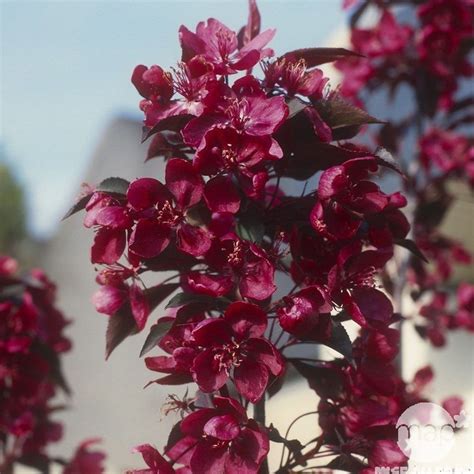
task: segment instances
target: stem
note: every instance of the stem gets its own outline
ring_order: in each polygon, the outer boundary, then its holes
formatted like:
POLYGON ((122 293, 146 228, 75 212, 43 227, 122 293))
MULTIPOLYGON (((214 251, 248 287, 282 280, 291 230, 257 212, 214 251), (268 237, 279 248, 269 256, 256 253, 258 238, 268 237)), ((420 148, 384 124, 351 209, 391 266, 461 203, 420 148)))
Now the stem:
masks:
MULTIPOLYGON (((265 411, 265 394, 254 406, 254 418, 261 426, 265 426, 265 420, 266 416, 265 411)), ((268 460, 266 456, 259 470, 259 474, 268 474, 270 473, 269 469, 268 460)))
MULTIPOLYGON (((318 411, 311 411, 313 412, 308 412, 301 415, 294 419, 289 426, 285 434, 285 439, 288 440, 288 437, 292 427, 293 427, 296 422, 306 416, 318 414, 318 411)), ((282 467, 284 458, 285 449, 285 445, 283 445, 280 462, 280 468, 282 467)))

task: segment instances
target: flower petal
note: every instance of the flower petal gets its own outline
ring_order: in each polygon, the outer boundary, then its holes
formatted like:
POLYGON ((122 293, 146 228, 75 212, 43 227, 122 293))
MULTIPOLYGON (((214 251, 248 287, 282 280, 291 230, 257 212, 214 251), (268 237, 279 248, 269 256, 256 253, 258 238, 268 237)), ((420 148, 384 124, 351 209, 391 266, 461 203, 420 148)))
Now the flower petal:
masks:
POLYGON ((192 369, 193 378, 201 390, 206 393, 215 391, 221 388, 225 384, 228 379, 228 375, 224 368, 222 368, 217 364, 212 350, 205 350, 194 359, 194 363, 192 369))
POLYGON ((231 415, 227 414, 222 416, 216 416, 210 419, 205 425, 203 430, 206 435, 211 436, 217 439, 226 441, 230 441, 236 438, 240 433, 240 427, 238 421, 231 415))
POLYGON ((129 204, 136 210, 142 210, 150 208, 159 202, 165 201, 171 197, 169 192, 161 182, 152 178, 140 178, 131 183, 127 191, 127 199, 129 204))
POLYGON ((115 314, 118 310, 124 303, 126 299, 126 292, 122 289, 109 285, 105 285, 100 288, 93 294, 92 301, 96 310, 100 313, 111 315, 115 314))
POLYGON ((386 295, 377 289, 368 287, 359 287, 352 290, 348 310, 355 321, 359 324, 363 326, 367 324, 378 323, 386 324, 390 321, 393 314, 393 308, 392 304, 386 295))
POLYGON ((234 214, 238 212, 240 207, 240 197, 238 191, 230 178, 221 176, 212 179, 205 185, 204 197, 208 207, 212 212, 229 213, 234 214))
POLYGON ((260 307, 254 304, 243 302, 234 302, 227 308, 224 315, 224 319, 232 328, 232 329, 237 336, 242 339, 246 339, 252 337, 259 337, 263 335, 267 326, 267 315, 260 307))
POLYGON ((185 223, 179 226, 177 230, 177 247, 182 251, 193 256, 198 257, 204 255, 210 248, 212 243, 210 234, 206 229, 185 223))
POLYGON ((143 291, 138 285, 134 283, 130 288, 129 294, 130 296, 130 302, 132 313, 136 322, 137 326, 140 332, 145 326, 150 312, 150 308, 147 300, 143 291))
POLYGON ((228 456, 227 446, 221 447, 217 446, 213 446, 212 442, 208 441, 204 441, 197 444, 190 462, 191 472, 194 474, 225 473, 224 467, 228 456))
POLYGON ((125 232, 120 229, 115 229, 101 228, 97 233, 94 240, 94 243, 91 249, 91 263, 114 264, 119 260, 124 250, 125 250, 126 240, 125 232))
POLYGON ((204 182, 202 178, 194 169, 191 163, 183 159, 175 158, 167 162, 165 174, 166 186, 174 196, 176 202, 183 210, 198 203, 201 199, 204 187, 204 182))
POLYGON ((265 365, 254 360, 250 356, 244 359, 234 370, 234 380, 237 391, 250 402, 255 403, 263 396, 268 383, 269 377, 268 369, 265 365))
POLYGON ((160 254, 169 244, 170 228, 162 225, 156 221, 151 219, 140 219, 138 222, 129 239, 129 250, 140 257, 147 258, 153 258, 160 254))

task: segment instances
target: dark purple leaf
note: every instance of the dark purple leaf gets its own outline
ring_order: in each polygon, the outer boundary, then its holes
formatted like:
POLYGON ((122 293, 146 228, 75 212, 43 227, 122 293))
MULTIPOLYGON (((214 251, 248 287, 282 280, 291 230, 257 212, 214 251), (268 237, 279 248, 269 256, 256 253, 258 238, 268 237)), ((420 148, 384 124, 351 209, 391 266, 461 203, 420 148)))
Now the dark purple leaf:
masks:
POLYGON ((151 385, 155 383, 161 385, 180 385, 189 383, 193 382, 192 376, 189 374, 171 374, 161 378, 151 381, 146 384, 144 388, 146 388, 151 385))
POLYGON ((324 399, 337 399, 343 388, 343 377, 341 371, 335 367, 327 366, 315 366, 296 360, 291 360, 291 362, 300 375, 306 379, 310 388, 314 390, 318 396, 324 399))
POLYGON ((116 313, 109 317, 106 333, 106 360, 108 359, 115 348, 129 336, 138 333, 138 329, 129 304, 127 304, 116 313))
POLYGON ((401 246, 405 248, 411 252, 414 255, 422 260, 426 263, 429 263, 428 259, 425 256, 414 241, 410 239, 400 239, 396 241, 396 244, 401 246))
POLYGON ((158 132, 166 130, 178 132, 194 117, 189 114, 182 114, 168 117, 161 120, 152 128, 148 127, 143 127, 142 136, 142 142, 146 141, 148 138, 158 132))
POLYGON ((349 139, 355 136, 358 132, 360 126, 367 124, 385 123, 373 117, 363 110, 350 103, 338 96, 335 96, 328 99, 316 100, 313 105, 318 112, 324 122, 332 129, 334 140, 338 140, 349 139))
POLYGON ((311 68, 323 64, 349 57, 362 57, 361 55, 352 51, 342 48, 304 48, 302 49, 298 49, 287 53, 283 55, 283 58, 290 61, 297 61, 303 59, 306 63, 306 67, 311 68))

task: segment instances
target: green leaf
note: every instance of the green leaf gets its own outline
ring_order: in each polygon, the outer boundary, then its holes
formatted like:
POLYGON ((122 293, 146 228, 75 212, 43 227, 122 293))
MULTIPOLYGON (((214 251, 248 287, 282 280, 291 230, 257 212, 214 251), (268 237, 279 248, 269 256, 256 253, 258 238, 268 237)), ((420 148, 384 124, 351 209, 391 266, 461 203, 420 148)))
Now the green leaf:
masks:
POLYGON ((377 163, 381 166, 383 166, 391 169, 403 176, 403 172, 398 163, 393 156, 389 151, 382 147, 378 147, 375 153, 377 159, 377 163))
POLYGON ((62 219, 63 220, 67 219, 68 218, 78 212, 84 209, 89 201, 93 193, 89 193, 78 200, 67 212, 62 219))
MULTIPOLYGON (((106 359, 108 359, 115 348, 120 344, 128 337, 139 332, 129 303, 118 310, 114 315, 110 316, 106 332, 106 359)), ((150 312, 152 311, 180 285, 176 283, 168 283, 154 286, 145 290, 144 294, 149 304, 150 312)))
POLYGON ((295 439, 289 440, 283 437, 275 427, 271 423, 268 429, 268 434, 269 440, 273 442, 278 443, 284 444, 285 447, 297 457, 301 455, 301 452, 304 447, 299 440, 295 439))
POLYGON ((108 359, 115 348, 129 336, 138 332, 138 329, 129 304, 127 304, 116 313, 109 317, 106 333, 106 360, 108 359))
POLYGON ((156 346, 167 333, 173 325, 173 321, 163 321, 157 323, 152 326, 143 346, 140 353, 140 357, 144 356, 147 353, 156 346))
POLYGON ((352 362, 353 360, 352 347, 352 343, 345 329, 341 323, 337 322, 333 322, 333 325, 331 339, 330 341, 324 344, 342 355, 349 361, 352 362))
POLYGON ((349 455, 342 454, 330 461, 326 467, 333 470, 348 472, 352 473, 355 472, 359 472, 362 468, 367 467, 359 460, 349 455))
POLYGON ((211 302, 215 299, 206 295, 202 295, 190 293, 186 293, 182 292, 177 294, 170 300, 166 306, 166 308, 173 308, 182 306, 194 303, 207 303, 211 302))
POLYGON ((194 381, 191 375, 186 373, 176 373, 174 374, 170 374, 155 380, 153 380, 147 383, 144 388, 146 388, 151 385, 155 383, 161 385, 179 385, 191 383, 194 381))
POLYGON ((148 127, 143 127, 142 134, 142 143, 148 139, 151 136, 161 131, 167 130, 175 132, 179 132, 193 117, 192 115, 188 114, 183 114, 179 115, 175 115, 165 118, 161 120, 152 128, 148 127))
POLYGON ((47 345, 37 341, 33 345, 33 350, 39 354, 43 358, 47 361, 50 367, 51 371, 50 375, 54 383, 64 391, 67 395, 71 395, 71 391, 62 371, 61 364, 61 360, 56 352, 52 348, 47 345))
POLYGON ((386 123, 377 119, 370 115, 365 111, 357 107, 338 96, 335 96, 328 99, 319 100, 313 103, 314 108, 317 110, 323 120, 330 126, 333 131, 333 136, 334 140, 350 139, 357 134, 360 126, 368 124, 386 123))
POLYGON ((350 315, 344 310, 343 310, 338 313, 338 314, 331 316, 332 321, 340 323, 343 322, 348 321, 352 319, 350 315))
POLYGON ((414 241, 410 239, 399 239, 395 241, 396 244, 407 249, 408 250, 414 255, 422 260, 426 263, 429 263, 428 259, 425 256, 414 241))
POLYGON ((37 470, 41 474, 50 474, 50 459, 46 455, 37 453, 26 453, 21 456, 17 461, 18 463, 28 467, 37 470))
POLYGON ((144 293, 146 297, 150 307, 150 311, 152 311, 168 297, 172 293, 180 286, 179 283, 166 283, 164 284, 160 284, 150 288, 146 289, 144 293))
POLYGON ((180 428, 181 422, 180 420, 179 422, 175 424, 171 430, 166 444, 165 451, 168 450, 184 437, 184 436, 180 428))
POLYGON ((249 207, 248 209, 238 215, 238 222, 236 228, 237 234, 243 239, 255 243, 261 243, 265 234, 265 229, 264 220, 262 215, 256 207, 249 207))
POLYGON ((337 367, 329 366, 317 366, 302 362, 296 359, 290 361, 300 375, 306 379, 310 388, 315 391, 318 396, 323 399, 335 399, 339 397, 343 387, 343 383, 342 372, 339 371, 337 367))
POLYGON ((9 300, 14 300, 19 303, 21 303, 23 295, 25 288, 24 284, 20 283, 16 283, 11 285, 3 287, 0 292, 0 301, 9 300))
POLYGON ((117 177, 111 177, 104 180, 96 187, 96 191, 114 194, 118 194, 125 195, 127 191, 130 184, 127 180, 117 177))

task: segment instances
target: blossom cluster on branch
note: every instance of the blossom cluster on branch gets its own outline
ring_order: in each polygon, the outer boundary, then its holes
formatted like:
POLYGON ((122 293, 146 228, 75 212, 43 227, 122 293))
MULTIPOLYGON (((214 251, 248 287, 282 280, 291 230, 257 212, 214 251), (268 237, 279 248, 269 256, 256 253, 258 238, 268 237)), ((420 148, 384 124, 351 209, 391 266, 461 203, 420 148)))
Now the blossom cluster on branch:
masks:
POLYGON ((18 263, 10 257, 0 255, 0 462, 0 471, 5 474, 13 473, 16 466, 23 465, 37 469, 43 473, 50 472, 50 466, 56 463, 64 466, 63 474, 99 474, 103 472, 102 460, 105 456, 86 447, 78 451, 71 462, 49 456, 47 450, 48 445, 59 441, 63 434, 63 425, 53 419, 54 414, 64 408, 55 398, 60 390, 69 395, 69 388, 61 370, 61 355, 70 350, 72 344, 63 332, 69 323, 55 305, 56 287, 40 269, 35 269, 24 276, 18 276, 18 263), (93 456, 96 461, 88 466, 92 469, 79 468, 80 463, 84 463, 93 456))
MULTIPOLYGON (((331 88, 319 65, 335 61, 350 65, 351 77, 340 92, 353 95, 369 82, 367 59, 343 48, 305 48, 277 56, 268 45, 276 31, 260 31, 260 17, 255 1, 251 0, 248 23, 237 34, 215 19, 199 23, 194 31, 180 26, 181 61, 168 72, 160 66, 136 66, 131 79, 142 99, 139 105, 145 116, 143 140, 151 139, 147 157, 165 159, 164 181, 149 176, 130 181, 112 177, 87 190, 67 215, 86 209, 85 225, 96 232, 90 259, 100 268, 96 279, 100 287, 93 298, 97 310, 109 316, 106 340, 106 357, 125 339, 145 328, 152 310, 165 301, 168 310, 150 329, 140 355, 159 348, 161 353, 144 359, 148 369, 161 375, 149 384, 169 385, 196 384, 196 396, 170 397, 165 410, 180 412, 182 420, 174 426, 162 453, 148 443, 137 447, 148 467, 133 473, 267 473, 270 443, 282 452, 278 474, 311 470, 311 466, 369 474, 378 466, 405 466, 408 460, 397 445, 396 420, 407 407, 425 399, 422 391, 433 375, 430 368, 421 369, 410 383, 402 381, 395 362, 399 349, 399 323, 405 316, 393 304, 386 276, 396 248, 414 253, 411 269, 426 269, 416 222, 416 242, 408 238, 411 226, 403 210, 408 202, 403 192, 386 193, 376 175, 382 172, 407 177, 404 167, 384 151, 350 142, 364 125, 380 122, 331 88), (282 435, 265 416, 265 400, 280 391, 290 367, 306 379, 317 396, 314 405, 301 416, 317 413, 319 424, 308 443, 282 435), (352 342, 344 326, 351 320, 360 327, 360 335, 352 342), (340 354, 335 358, 318 359, 321 344, 340 354), (309 347, 304 356, 294 356, 294 347, 309 347), (161 272, 173 272, 166 280, 161 272), (144 286, 154 278, 156 286, 144 286), (251 73, 259 65, 261 73, 251 73)), ((390 27, 360 34, 365 55, 397 54, 413 30, 405 26, 391 33, 394 17, 385 15, 390 27)), ((459 410, 458 398, 444 403, 451 410, 459 410)), ((468 290, 461 291, 465 309, 469 312, 468 290)))
POLYGON ((411 217, 412 237, 429 262, 411 258, 405 269, 408 274, 406 293, 410 292, 415 308, 412 318, 420 335, 437 347, 445 345, 447 331, 455 329, 474 331, 474 286, 466 282, 458 284, 457 295, 453 295, 451 278, 455 264, 469 265, 473 258, 461 243, 444 234, 440 228, 446 215, 458 199, 469 200, 474 184, 474 147, 472 133, 474 98, 470 84, 473 72, 472 49, 474 35, 473 24, 473 4, 468 0, 431 0, 424 2, 400 2, 396 0, 383 2, 369 0, 353 2, 351 40, 353 48, 365 57, 339 61, 337 65, 343 74, 341 93, 356 103, 369 103, 374 94, 385 94, 387 101, 397 101, 399 117, 393 118, 378 131, 370 131, 369 139, 400 157, 400 165, 407 178, 401 183, 412 205, 411 217), (360 27, 366 13, 373 12, 380 18, 372 28, 360 27))

